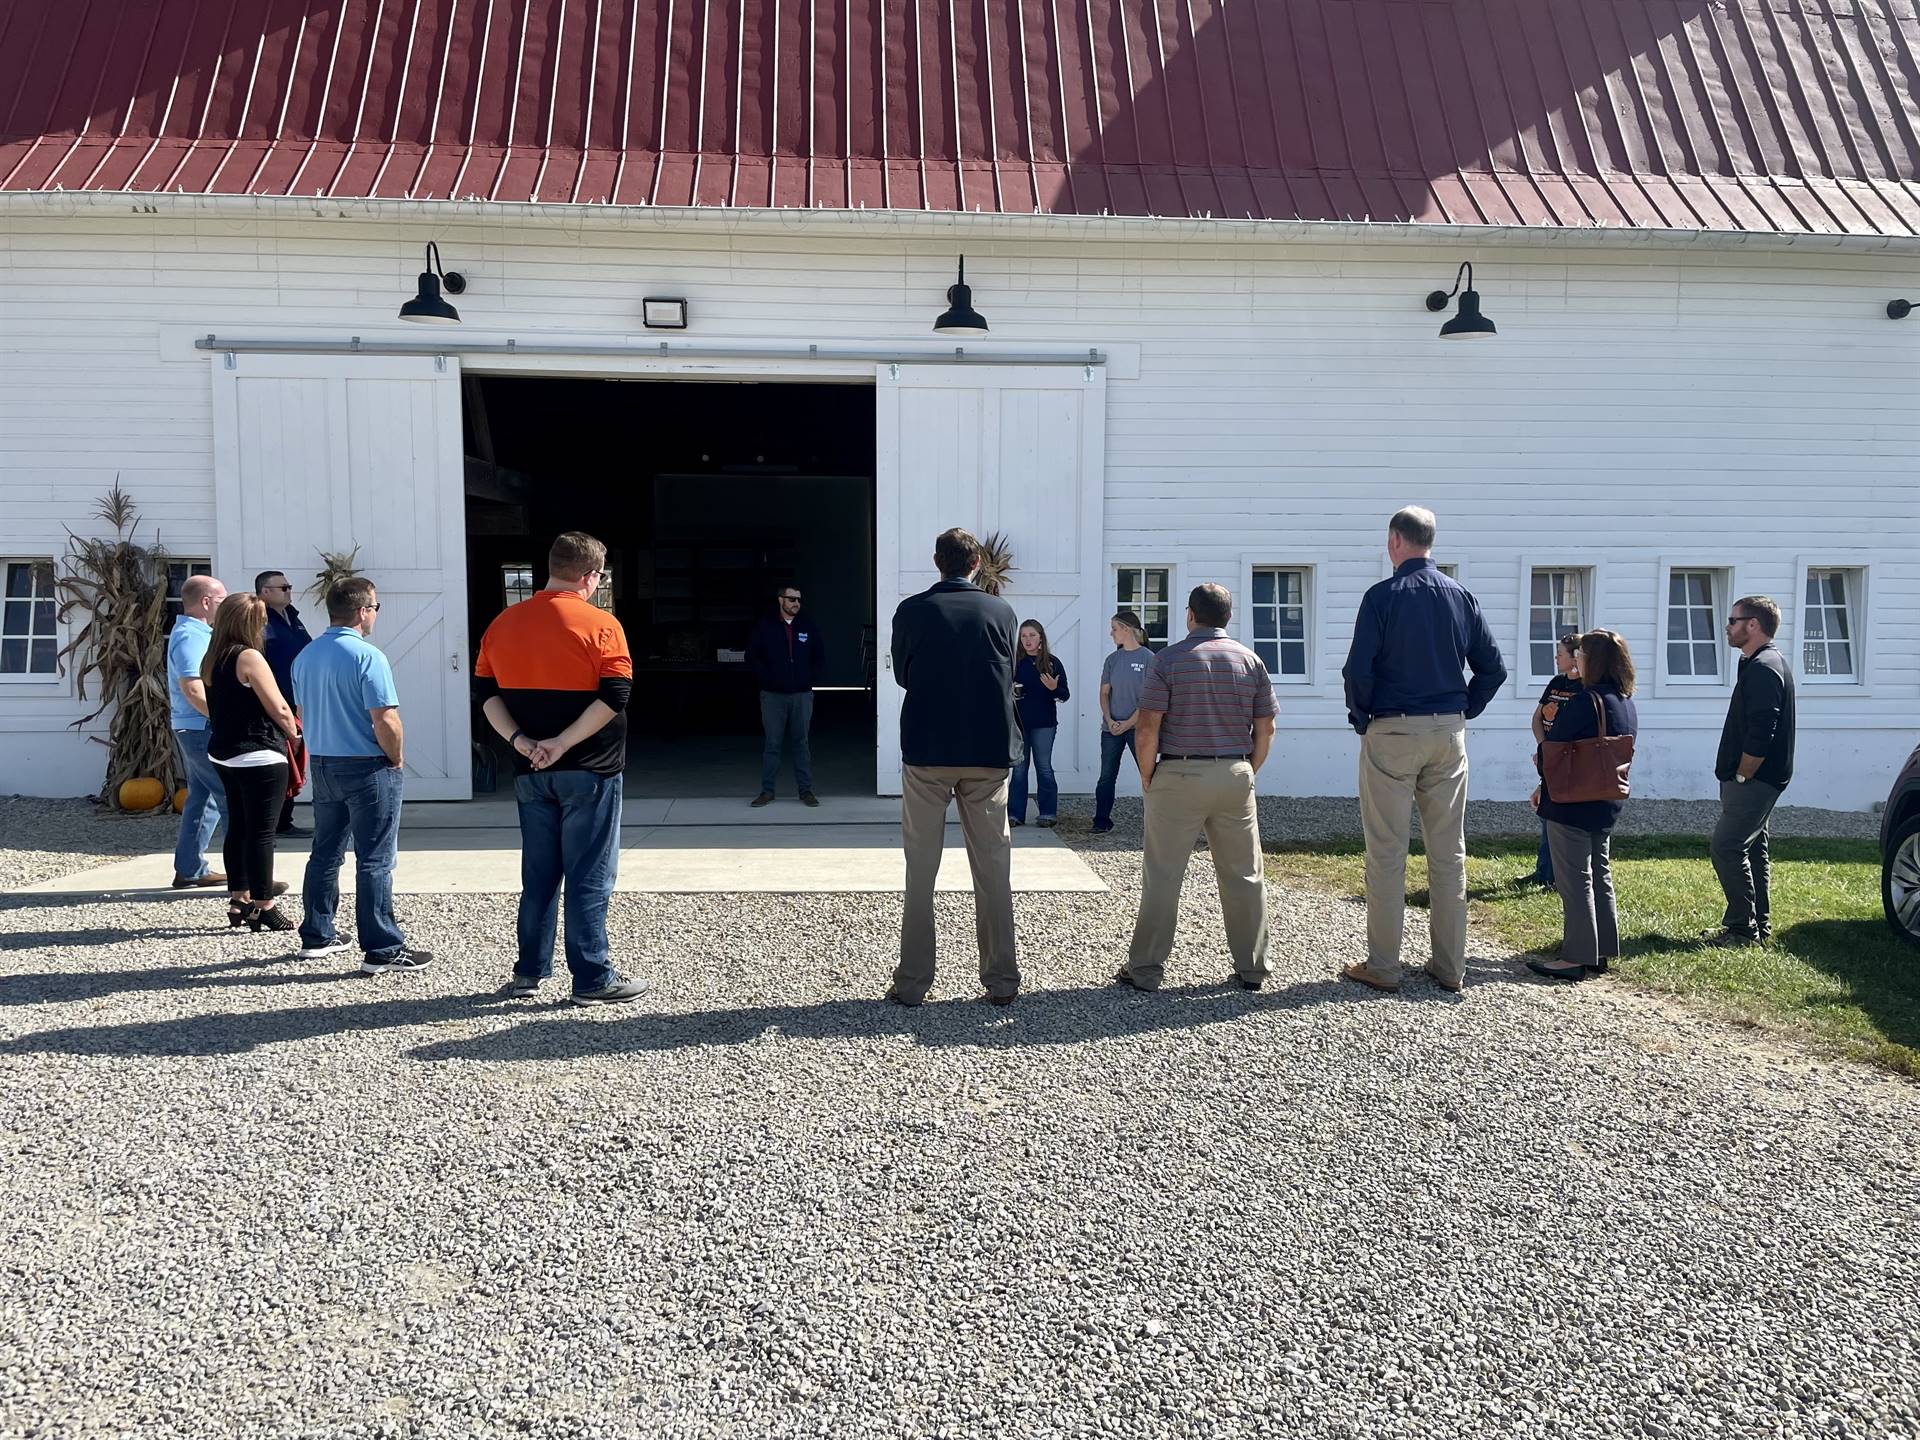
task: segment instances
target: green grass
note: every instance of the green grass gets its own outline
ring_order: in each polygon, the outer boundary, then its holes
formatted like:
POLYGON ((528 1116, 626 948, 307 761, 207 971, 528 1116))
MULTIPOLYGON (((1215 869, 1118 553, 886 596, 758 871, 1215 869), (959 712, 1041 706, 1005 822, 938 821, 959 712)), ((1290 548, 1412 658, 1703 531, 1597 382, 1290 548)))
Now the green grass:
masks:
MULTIPOLYGON (((1908 1076, 1920 1077, 1920 951, 1897 940, 1884 922, 1880 894, 1881 863, 1877 844, 1861 840, 1782 839, 1774 842, 1771 890, 1774 932, 1771 945, 1747 949, 1713 949, 1698 943, 1698 933, 1719 923, 1723 901, 1701 838, 1615 836, 1612 853, 1624 957, 1612 972, 1626 983, 1681 998, 1713 1013, 1801 1036, 1823 1051, 1861 1059, 1908 1076)), ((1515 837, 1473 842, 1468 863, 1469 900, 1475 923, 1521 952, 1554 953, 1562 934, 1558 895, 1514 880, 1532 869, 1537 841, 1515 837)), ((1269 873, 1350 897, 1363 894, 1364 848, 1356 841, 1269 847, 1269 873)), ((1409 904, 1426 907, 1426 862, 1417 845, 1408 868, 1409 904)))

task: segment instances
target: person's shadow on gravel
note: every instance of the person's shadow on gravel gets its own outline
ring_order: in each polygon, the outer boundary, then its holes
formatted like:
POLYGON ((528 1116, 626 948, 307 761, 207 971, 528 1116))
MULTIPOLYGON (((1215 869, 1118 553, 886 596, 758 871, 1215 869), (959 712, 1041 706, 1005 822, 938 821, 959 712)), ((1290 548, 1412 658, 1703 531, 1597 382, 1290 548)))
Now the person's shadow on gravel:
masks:
MULTIPOLYGON (((68 971, 0 975, 0 1007, 86 1002, 120 994, 156 991, 326 983, 361 978, 354 972, 319 972, 310 970, 251 973, 297 959, 297 952, 291 949, 281 955, 127 971, 68 971)), ((115 938, 98 943, 125 943, 153 933, 104 932, 115 938)), ((39 945, 41 937, 14 935, 5 938, 39 945)), ((196 930, 181 933, 191 935, 204 933, 196 930)))

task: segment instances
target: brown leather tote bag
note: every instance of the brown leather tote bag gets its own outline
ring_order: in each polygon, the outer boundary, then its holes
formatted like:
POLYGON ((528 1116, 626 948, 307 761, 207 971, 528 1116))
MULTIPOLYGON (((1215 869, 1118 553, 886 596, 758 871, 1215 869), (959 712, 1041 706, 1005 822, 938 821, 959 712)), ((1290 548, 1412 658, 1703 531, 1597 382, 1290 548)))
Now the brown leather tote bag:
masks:
POLYGON ((1596 692, 1589 691, 1597 712, 1598 736, 1572 741, 1545 741, 1542 745, 1542 772, 1548 796, 1555 802, 1570 803, 1625 800, 1629 794, 1629 771, 1634 753, 1634 735, 1608 736, 1603 698, 1596 692))

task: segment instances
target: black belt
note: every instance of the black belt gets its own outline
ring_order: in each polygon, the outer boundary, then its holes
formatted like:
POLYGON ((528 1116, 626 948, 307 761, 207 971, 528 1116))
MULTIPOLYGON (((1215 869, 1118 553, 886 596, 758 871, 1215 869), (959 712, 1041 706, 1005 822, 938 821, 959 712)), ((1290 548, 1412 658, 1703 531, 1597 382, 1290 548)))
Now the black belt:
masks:
POLYGON ((1158 761, 1213 761, 1217 760, 1236 761, 1250 761, 1251 755, 1245 752, 1236 754, 1169 754, 1163 753, 1158 756, 1158 761))
POLYGON ((1401 718, 1441 718, 1448 715, 1463 714, 1463 712, 1420 712, 1417 716, 1411 712, 1395 711, 1376 711, 1369 714, 1369 720, 1375 720, 1401 718))

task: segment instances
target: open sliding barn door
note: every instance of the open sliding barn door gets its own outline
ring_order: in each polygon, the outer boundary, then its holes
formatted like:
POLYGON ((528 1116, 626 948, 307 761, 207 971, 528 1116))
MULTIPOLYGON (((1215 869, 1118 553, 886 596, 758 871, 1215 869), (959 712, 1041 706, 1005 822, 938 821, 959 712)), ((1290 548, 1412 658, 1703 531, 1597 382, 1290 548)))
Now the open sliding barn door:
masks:
POLYGON ((464 505, 459 366, 454 358, 236 354, 212 356, 218 574, 232 591, 249 588, 257 571, 282 568, 296 588, 295 602, 315 635, 326 623, 323 603, 307 591, 322 552, 358 552, 357 569, 376 584, 381 605, 373 639, 393 664, 405 732, 408 799, 469 799, 471 780, 464 505))
POLYGON ((1039 618, 1068 672, 1073 698, 1062 708, 1054 761, 1063 789, 1090 790, 1098 775, 1098 675, 1110 643, 1106 621, 1110 606, 1103 566, 1105 371, 1099 366, 898 365, 882 364, 877 375, 876 567, 878 636, 882 657, 878 678, 878 794, 900 794, 900 691, 893 679, 888 652, 892 614, 901 600, 934 584, 933 541, 942 530, 959 525, 982 537, 997 530, 1010 536, 1016 569, 1004 595, 1022 618, 1039 618))

